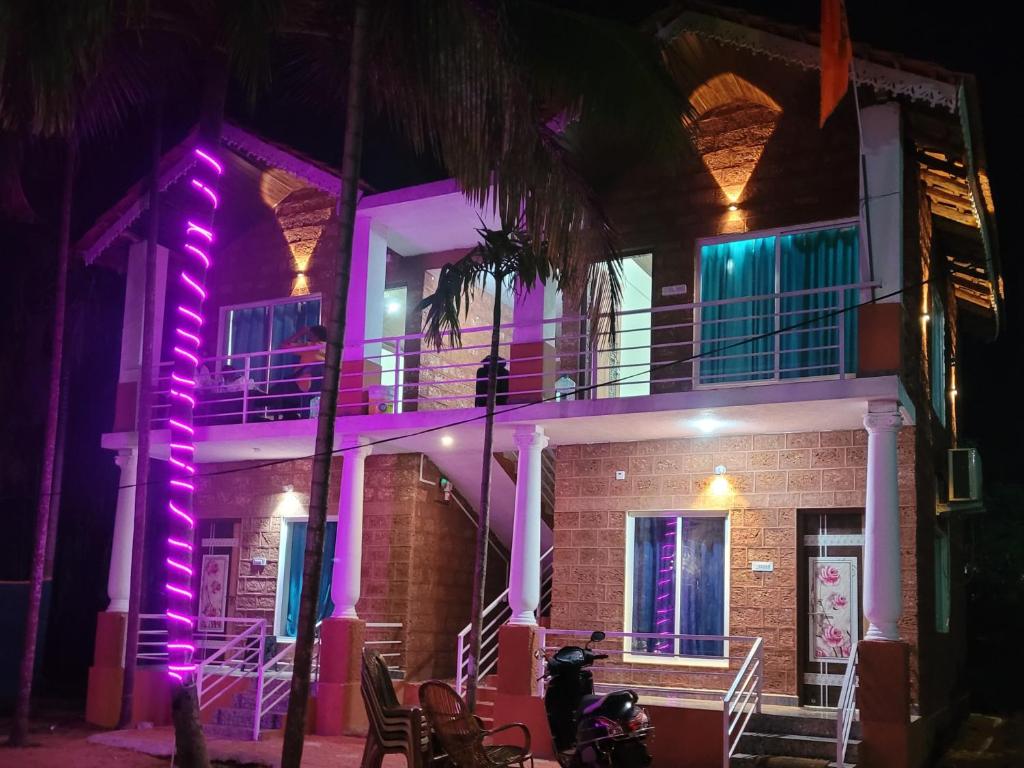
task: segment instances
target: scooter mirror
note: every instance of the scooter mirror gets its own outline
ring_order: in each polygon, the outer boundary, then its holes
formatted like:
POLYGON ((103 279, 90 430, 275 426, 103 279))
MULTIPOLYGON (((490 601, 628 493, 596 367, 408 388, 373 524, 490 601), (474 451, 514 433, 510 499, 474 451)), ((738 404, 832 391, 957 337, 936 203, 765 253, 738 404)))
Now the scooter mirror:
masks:
POLYGON ((603 631, 598 630, 593 632, 590 638, 591 643, 601 642, 605 639, 606 635, 603 631))

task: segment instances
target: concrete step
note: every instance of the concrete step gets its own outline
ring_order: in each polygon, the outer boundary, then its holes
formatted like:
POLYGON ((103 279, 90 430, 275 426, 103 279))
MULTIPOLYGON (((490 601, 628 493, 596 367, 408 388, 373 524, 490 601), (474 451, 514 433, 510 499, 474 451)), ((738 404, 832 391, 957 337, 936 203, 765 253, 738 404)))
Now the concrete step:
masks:
MULTIPOLYGON (((254 692, 249 691, 237 694, 233 697, 232 708, 253 710, 255 708, 256 696, 254 692)), ((271 710, 272 713, 283 714, 287 711, 288 702, 288 698, 286 695, 281 701, 277 702, 271 710)))
MULTIPOLYGON (((830 737, 752 732, 748 731, 740 739, 737 751, 749 755, 762 755, 815 758, 832 760, 835 756, 836 744, 834 736, 830 737)), ((854 763, 858 761, 859 740, 850 739, 846 757, 847 761, 854 763)))
MULTIPOLYGON (((730 760, 730 768, 765 768, 765 756, 759 755, 751 755, 739 753, 734 753, 730 760)), ((839 767, 833 760, 828 763, 828 768, 856 768, 856 765, 852 763, 844 763, 839 767)))
MULTIPOLYGON (((214 717, 214 724, 219 725, 252 728, 254 712, 252 709, 236 708, 219 708, 214 717)), ((270 730, 282 729, 285 716, 285 713, 266 713, 261 719, 261 729, 270 730)))
POLYGON ((207 739, 248 741, 252 741, 252 730, 251 726, 247 728, 231 725, 223 725, 222 724, 204 724, 202 728, 204 735, 207 739))
MULTIPOLYGON (((752 715, 747 727, 748 731, 789 735, 804 735, 836 738, 836 720, 834 716, 816 717, 812 716, 786 715, 762 713, 752 715)), ((855 740, 860 738, 860 721, 854 721, 851 726, 850 737, 855 740)))

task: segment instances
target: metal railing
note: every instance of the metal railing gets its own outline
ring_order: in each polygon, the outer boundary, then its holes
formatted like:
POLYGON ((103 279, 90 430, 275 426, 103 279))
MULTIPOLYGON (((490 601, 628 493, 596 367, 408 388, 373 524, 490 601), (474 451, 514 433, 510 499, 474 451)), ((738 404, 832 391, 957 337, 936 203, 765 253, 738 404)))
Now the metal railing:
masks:
MULTIPOLYGON (((724 768, 728 768, 729 761, 753 713, 761 711, 764 673, 764 645, 761 637, 696 635, 626 632, 607 632, 604 640, 592 646, 611 657, 608 662, 592 666, 595 693, 628 687, 647 697, 662 700, 689 700, 720 701, 722 706, 722 752, 724 768), (667 641, 670 652, 643 650, 655 642, 663 644, 667 641)), ((569 644, 579 644, 591 636, 591 630, 541 629, 538 645, 547 653, 569 644)), ((543 658, 538 658, 539 696, 544 696, 543 658)))
MULTIPOLYGON (((509 589, 507 588, 483 610, 483 630, 481 636, 481 657, 477 665, 478 672, 477 679, 481 680, 496 669, 498 660, 498 635, 500 627, 506 623, 511 616, 511 609, 508 602, 509 589)), ((467 624, 457 635, 455 688, 461 695, 465 695, 466 681, 472 670, 471 644, 469 639, 473 624, 467 624)), ((545 551, 541 556, 541 597, 536 613, 539 618, 550 604, 552 591, 553 547, 545 551)))
MULTIPOLYGON (((205 617, 198 620, 192 643, 197 647, 193 657, 197 665, 203 663, 222 648, 231 643, 240 635, 248 631, 264 620, 250 617, 205 617)), ((140 614, 137 658, 139 666, 156 665, 163 665, 167 663, 167 632, 166 627, 167 617, 163 614, 140 614)))
POLYGON ((742 737, 751 716, 761 712, 764 669, 763 639, 757 638, 751 647, 732 684, 723 698, 723 768, 729 768, 730 759, 742 737))
MULTIPOLYGON (((503 326, 500 354, 510 364, 498 374, 516 398, 604 399, 702 388, 814 378, 843 378, 855 375, 856 317, 846 314, 875 283, 857 283, 831 287, 616 312, 618 333, 614 340, 608 334, 610 316, 565 316, 503 326), (543 352, 511 359, 511 335, 516 328, 532 328, 543 352), (684 361, 670 367, 659 365, 674 360, 684 361)), ((210 425, 311 418, 317 413, 321 371, 317 363, 301 363, 300 353, 318 349, 308 346, 200 359, 198 380, 186 384, 171 378, 171 362, 159 367, 153 418, 154 427, 165 426, 173 399, 190 398, 196 401, 195 424, 210 425)), ((490 326, 464 328, 461 347, 434 350, 419 333, 364 340, 364 360, 379 371, 379 376, 341 377, 339 414, 439 410, 475 406, 481 360, 489 354, 490 326)))
POLYGON ((207 708, 237 685, 239 678, 258 674, 263 666, 266 635, 266 621, 259 619, 203 660, 197 665, 196 680, 197 697, 201 711, 207 708))
POLYGON ((836 766, 844 766, 852 725, 856 716, 857 702, 857 691, 859 683, 858 668, 858 644, 854 642, 851 649, 836 709, 836 766))

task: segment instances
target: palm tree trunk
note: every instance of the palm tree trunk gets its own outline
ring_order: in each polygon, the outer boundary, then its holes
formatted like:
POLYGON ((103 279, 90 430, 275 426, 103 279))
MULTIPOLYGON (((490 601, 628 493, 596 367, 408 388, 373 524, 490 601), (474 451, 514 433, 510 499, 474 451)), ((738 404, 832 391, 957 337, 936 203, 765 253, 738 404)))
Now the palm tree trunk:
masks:
MULTIPOLYGON (((190 675, 182 685, 174 686, 172 692, 172 706, 177 764, 182 768, 209 768, 209 759, 205 740, 200 722, 198 698, 194 679, 190 675)), ((223 50, 215 49, 209 52, 204 75, 203 93, 201 97, 198 136, 205 146, 216 150, 220 150, 229 74, 228 58, 223 50)))
POLYGON ((57 265, 53 336, 43 458, 38 501, 33 554, 24 638, 14 719, 10 736, 10 744, 17 746, 25 744, 28 735, 30 706, 38 636, 50 514, 50 496, 53 491, 53 483, 59 410, 61 401, 60 385, 62 380, 63 348, 70 252, 70 226, 76 158, 74 140, 70 138, 66 139, 57 253, 57 265))
POLYGON ((288 708, 282 751, 281 768, 299 768, 303 750, 317 608, 324 543, 324 533, 332 458, 341 361, 351 269, 352 251, 362 148, 366 51, 369 6, 367 0, 356 0, 351 45, 340 195, 338 211, 339 249, 335 288, 327 332, 327 344, 314 456, 312 463, 308 523, 303 566, 303 579, 288 708))
POLYGON ((135 680, 147 520, 149 467, 153 390, 155 306, 156 302, 156 265, 159 234, 159 171, 162 154, 162 103, 159 95, 154 102, 148 205, 148 216, 143 315, 142 338, 136 425, 137 435, 137 463, 129 595, 126 631, 125 659, 121 706, 118 728, 126 728, 132 723, 135 680))
POLYGON ((497 375, 500 335, 503 274, 495 273, 495 296, 493 308, 490 355, 484 428, 481 485, 472 600, 472 627, 470 636, 471 658, 467 686, 467 703, 471 711, 475 711, 481 650, 486 588, 487 562, 490 528, 490 490, 497 375))

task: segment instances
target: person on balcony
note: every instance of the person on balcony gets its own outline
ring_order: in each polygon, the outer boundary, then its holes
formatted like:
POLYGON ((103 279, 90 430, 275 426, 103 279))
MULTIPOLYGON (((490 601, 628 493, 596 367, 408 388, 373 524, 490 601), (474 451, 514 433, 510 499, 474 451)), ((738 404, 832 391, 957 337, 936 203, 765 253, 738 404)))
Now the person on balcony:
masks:
POLYGON ((287 379, 281 382, 276 389, 281 398, 280 412, 284 418, 300 418, 307 415, 312 415, 310 409, 314 400, 318 397, 323 376, 327 335, 326 328, 322 324, 300 329, 282 344, 282 349, 301 348, 297 353, 298 365, 287 379))
MULTIPOLYGON (((482 360, 482 366, 477 369, 476 375, 475 402, 476 407, 486 407, 488 378, 490 370, 491 356, 489 355, 482 360)), ((497 360, 496 405, 506 405, 508 401, 509 381, 510 372, 504 359, 499 356, 497 360)))

